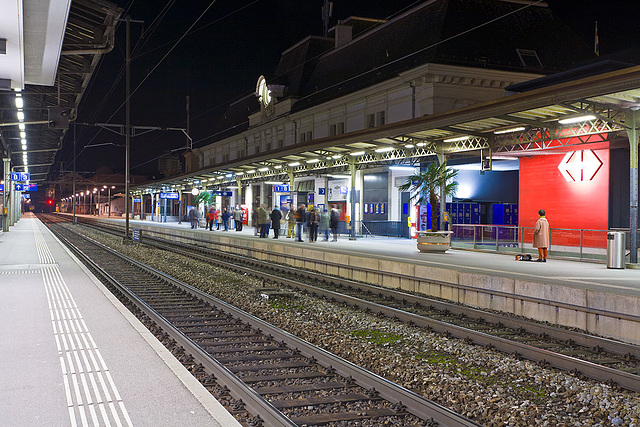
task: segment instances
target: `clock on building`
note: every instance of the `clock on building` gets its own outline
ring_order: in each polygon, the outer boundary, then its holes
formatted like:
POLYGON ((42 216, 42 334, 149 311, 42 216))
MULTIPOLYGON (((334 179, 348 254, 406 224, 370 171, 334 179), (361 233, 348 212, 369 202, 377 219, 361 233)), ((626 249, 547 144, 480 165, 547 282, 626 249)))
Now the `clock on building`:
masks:
POLYGON ((256 95, 259 101, 264 107, 268 107, 272 102, 272 98, 270 90, 267 86, 266 80, 264 76, 260 76, 257 83, 256 90, 256 95))

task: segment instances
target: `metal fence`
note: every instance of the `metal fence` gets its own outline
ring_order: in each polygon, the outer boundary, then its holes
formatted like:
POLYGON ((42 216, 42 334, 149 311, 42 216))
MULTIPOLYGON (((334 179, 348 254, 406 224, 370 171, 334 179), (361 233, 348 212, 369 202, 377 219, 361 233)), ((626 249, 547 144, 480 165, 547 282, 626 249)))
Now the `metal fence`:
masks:
MULTIPOLYGON (((532 245, 534 227, 501 226, 493 225, 453 225, 452 246, 454 248, 483 250, 491 252, 520 253, 530 253, 537 254, 537 250, 532 245)), ((607 230, 551 228, 549 254, 555 256, 582 259, 606 260, 607 250, 607 230)), ((616 230, 627 232, 627 249, 629 248, 630 234, 628 230, 616 230)))
POLYGON ((401 221, 358 221, 356 225, 357 233, 365 236, 376 236, 399 237, 403 237, 403 229, 401 221))

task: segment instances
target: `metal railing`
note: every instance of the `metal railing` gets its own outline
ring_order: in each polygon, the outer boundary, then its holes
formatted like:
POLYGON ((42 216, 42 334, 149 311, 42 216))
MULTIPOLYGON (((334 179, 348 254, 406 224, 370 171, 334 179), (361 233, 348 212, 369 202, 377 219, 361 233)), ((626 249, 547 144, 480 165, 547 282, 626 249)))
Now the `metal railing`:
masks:
MULTIPOLYGON (((503 226, 497 225, 475 225, 460 224, 452 226, 452 248, 483 250, 493 252, 516 253, 528 253, 537 254, 537 250, 532 246, 534 227, 503 226)), ((606 260, 607 248, 607 230, 551 228, 550 235, 549 255, 553 256, 583 259, 606 260)), ((627 234, 627 250, 630 234, 628 229, 624 230, 627 234)))
POLYGON ((375 236, 398 237, 403 237, 403 223, 399 221, 356 221, 356 232, 365 236, 375 236))

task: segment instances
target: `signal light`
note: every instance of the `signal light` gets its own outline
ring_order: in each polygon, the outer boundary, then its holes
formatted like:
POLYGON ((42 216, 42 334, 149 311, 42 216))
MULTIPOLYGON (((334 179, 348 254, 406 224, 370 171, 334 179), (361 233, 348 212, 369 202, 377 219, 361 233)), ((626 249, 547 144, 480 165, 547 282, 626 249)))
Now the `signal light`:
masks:
POLYGON ((52 199, 48 199, 47 202, 49 205, 53 205, 54 201, 52 199))

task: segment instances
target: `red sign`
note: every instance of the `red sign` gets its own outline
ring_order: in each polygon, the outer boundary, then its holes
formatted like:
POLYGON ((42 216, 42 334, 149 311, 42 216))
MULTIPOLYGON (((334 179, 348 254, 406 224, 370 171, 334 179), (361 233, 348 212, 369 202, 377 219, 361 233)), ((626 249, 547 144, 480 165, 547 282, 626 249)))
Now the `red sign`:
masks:
POLYGON ((570 182, 583 181, 591 181, 599 170, 602 168, 603 163, 597 155, 591 150, 586 150, 582 151, 576 151, 567 153, 560 164, 558 165, 558 169, 564 177, 566 181, 570 182))

